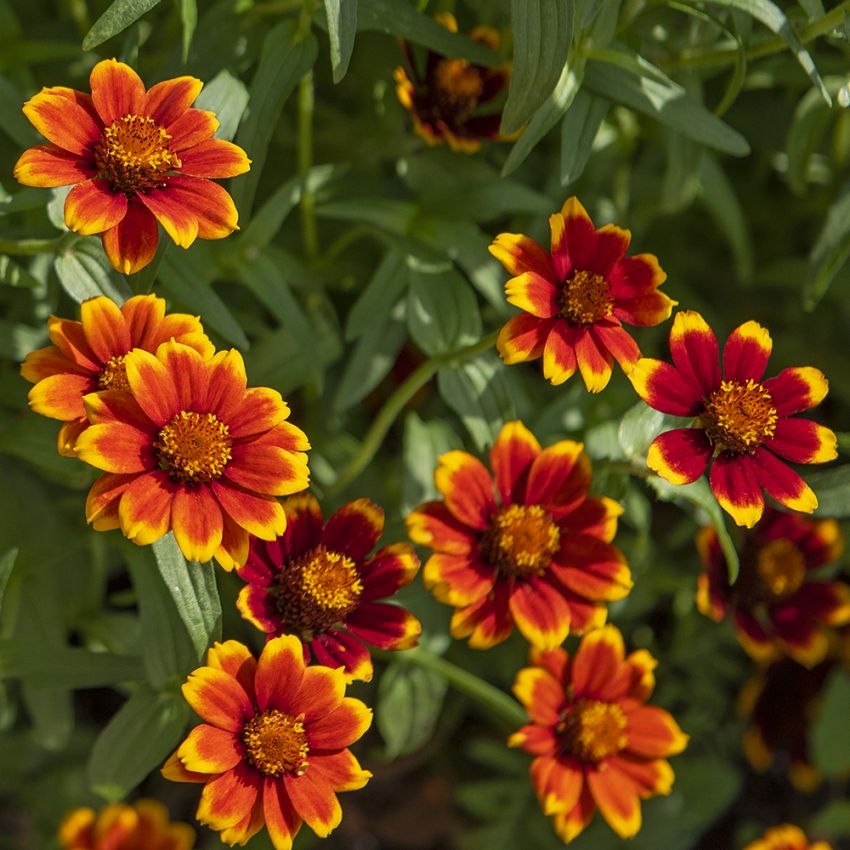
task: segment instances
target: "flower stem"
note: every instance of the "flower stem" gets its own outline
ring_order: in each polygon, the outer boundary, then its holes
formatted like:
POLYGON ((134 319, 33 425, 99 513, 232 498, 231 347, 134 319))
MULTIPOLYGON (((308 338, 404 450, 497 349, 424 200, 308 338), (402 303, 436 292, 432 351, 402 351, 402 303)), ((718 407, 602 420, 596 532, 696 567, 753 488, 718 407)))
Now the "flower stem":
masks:
POLYGON ((0 239, 0 254, 6 254, 12 256, 31 256, 40 254, 58 253, 82 237, 75 233, 69 232, 51 239, 32 239, 12 240, 0 239))
POLYGON ((330 492, 339 492, 354 480, 368 465, 377 453, 387 433, 395 420, 409 401, 433 376, 443 366, 457 363, 471 358, 491 348, 495 343, 498 332, 494 332, 471 345, 438 355, 424 362, 406 378, 385 403, 373 421, 358 451, 330 488, 330 492))

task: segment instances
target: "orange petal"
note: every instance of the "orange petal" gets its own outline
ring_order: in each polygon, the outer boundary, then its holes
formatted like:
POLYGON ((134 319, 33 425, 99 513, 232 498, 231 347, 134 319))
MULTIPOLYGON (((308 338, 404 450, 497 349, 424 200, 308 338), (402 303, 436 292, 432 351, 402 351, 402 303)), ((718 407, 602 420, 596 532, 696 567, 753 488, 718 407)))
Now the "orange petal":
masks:
POLYGON ((234 767, 244 759, 244 748, 234 733, 206 724, 200 724, 192 729, 187 737, 176 751, 185 768, 193 772, 208 774, 222 773, 234 767))
MULTIPOLYGON (((161 190, 153 190, 145 196, 148 201, 151 195, 157 193, 168 194, 170 203, 180 206, 197 220, 198 224, 197 236, 205 239, 219 239, 228 236, 238 228, 238 212, 230 195, 223 187, 209 180, 196 177, 176 175, 168 178, 167 186, 161 190)), ((161 219, 164 227, 168 228, 166 222, 161 219)), ((181 244, 176 238, 177 244, 181 244)))
POLYGON ((128 202, 125 216, 113 227, 105 231, 101 237, 104 250, 110 262, 115 270, 125 275, 134 274, 149 264, 154 258, 158 242, 158 230, 156 217, 134 197, 128 202))
POLYGON ((605 764, 606 770, 591 768, 586 771, 586 780, 595 802, 601 813, 613 830, 622 838, 631 838, 641 829, 641 814, 639 797, 631 782, 623 782, 620 774, 616 775, 610 764, 605 764))
POLYGON ((246 490, 265 495, 288 495, 306 489, 309 483, 309 473, 306 454, 299 452, 290 452, 277 447, 249 442, 232 446, 232 457, 225 470, 226 479, 246 490))
POLYGON ((564 598, 556 589, 546 582, 534 577, 534 579, 516 582, 511 592, 509 602, 511 614, 519 630, 531 645, 544 650, 556 648, 565 640, 570 631, 570 610, 564 598))
POLYGON ((536 438, 524 424, 518 420, 506 423, 501 429, 490 451, 490 463, 499 493, 503 504, 511 504, 519 501, 525 485, 525 475, 536 457, 540 454, 541 447, 536 438))
POLYGON ((105 474, 96 480, 90 489, 86 502, 86 520, 98 531, 112 530, 120 526, 118 510, 120 499, 127 486, 138 477, 134 475, 123 475, 105 474))
POLYGON ((210 560, 221 542, 223 531, 222 512, 209 487, 203 486, 192 487, 180 486, 175 490, 171 513, 171 527, 176 541, 185 557, 190 561, 205 562, 210 560))
POLYGON ((202 409, 206 408, 206 403, 211 374, 208 363, 196 349, 171 339, 159 346, 156 355, 162 363, 170 377, 177 393, 177 403, 180 410, 202 409))
POLYGON ((562 321, 554 323, 545 340, 545 345, 543 351, 543 376, 553 385, 560 385, 574 375, 578 367, 575 345, 580 332, 562 321))
POLYGON ((608 385, 612 372, 612 357, 607 348, 602 345, 591 332, 586 331, 577 335, 575 343, 575 351, 578 367, 588 391, 594 393, 600 392, 608 385))
POLYGON ((549 255, 543 247, 533 239, 522 234, 503 233, 498 235, 489 248, 490 253, 502 264, 511 276, 516 276, 528 271, 533 272, 545 279, 551 281, 557 280, 549 255))
POLYGON ((123 192, 114 192, 106 181, 94 178, 80 183, 74 187, 65 199, 64 212, 65 223, 72 230, 82 235, 89 235, 101 233, 117 225, 126 215, 128 204, 126 196, 123 192))
MULTIPOLYGON (((248 389, 240 406, 228 417, 228 425, 230 433, 233 439, 239 439, 259 434, 272 429, 284 422, 290 413, 289 408, 278 391, 264 387, 248 389)), ((297 448, 308 448, 309 446, 300 446, 297 448)))
POLYGON ((228 572, 243 566, 247 560, 249 553, 249 535, 247 531, 236 524, 227 513, 223 512, 223 528, 222 541, 214 556, 219 565, 228 572))
POLYGON ((196 815, 199 822, 216 830, 224 830, 237 824, 252 812, 262 786, 262 776, 246 763, 241 763, 234 768, 207 782, 203 789, 196 815))
POLYGON ((439 464, 434 475, 436 487, 444 497, 446 506, 455 517, 466 525, 479 530, 485 530, 488 526, 489 520, 496 508, 493 492, 493 483, 485 467, 477 458, 463 451, 452 451, 441 455, 438 459, 439 464))
POLYGON ((335 710, 342 703, 345 692, 345 680, 342 670, 333 670, 323 667, 311 666, 306 668, 298 691, 291 700, 291 704, 294 711, 299 714, 303 712, 306 727, 335 710))
POLYGON ((45 88, 24 104, 23 112, 39 133, 63 150, 81 156, 93 165, 91 149, 101 136, 102 127, 89 95, 64 87, 45 88))
POLYGON ((213 136, 219 126, 219 122, 214 113, 190 107, 165 128, 172 138, 170 144, 172 150, 178 152, 188 149, 205 141, 213 136))
POLYGON ((209 724, 230 733, 241 734, 246 721, 255 715, 254 708, 241 685, 231 676, 222 670, 211 667, 200 667, 191 673, 182 687, 184 697, 196 714, 209 724))
POLYGON ((622 635, 614 625, 607 625, 588 633, 583 637, 578 651, 573 659, 572 677, 575 693, 580 696, 599 697, 606 693, 606 689, 618 675, 624 659, 624 647, 622 635))
POLYGON ((177 246, 188 249, 198 236, 198 219, 167 186, 163 188, 152 189, 136 196, 163 227, 177 246))
POLYGON ((180 173, 193 177, 215 179, 221 179, 230 178, 244 173, 250 170, 251 162, 242 148, 230 142, 214 138, 200 143, 184 151, 180 156, 181 162, 180 173))
POLYGON ((235 639, 222 642, 215 642, 207 654, 207 666, 222 670, 237 679, 248 695, 253 701, 254 687, 254 680, 257 664, 256 660, 247 647, 235 639))
POLYGON ((127 486, 122 495, 118 511, 121 528, 124 535, 139 545, 149 545, 165 535, 170 527, 172 501, 177 486, 164 471, 157 470, 138 477, 127 486))
POLYGON ((525 504, 539 504, 552 510, 562 512, 584 500, 590 485, 590 463, 582 444, 571 440, 562 440, 542 450, 534 460, 529 469, 525 491, 525 504))
POLYGON ((210 482, 213 492, 224 514, 230 517, 235 523, 246 531, 264 540, 272 540, 284 533, 286 526, 286 517, 283 509, 278 501, 272 497, 251 492, 230 484, 227 480, 210 482))
POLYGON ((55 346, 52 345, 30 352, 26 357, 20 368, 20 375, 33 384, 45 378, 57 374, 69 373, 83 375, 91 373, 70 359, 55 346))
POLYGON ((566 698, 563 685, 548 671, 537 667, 522 668, 517 674, 512 689, 514 694, 527 710, 533 723, 543 726, 553 726, 557 724, 560 713, 564 706, 566 698))
POLYGON ((125 358, 124 364, 130 388, 138 404, 155 425, 160 428, 181 410, 176 389, 169 373, 163 363, 150 353, 139 349, 134 349, 125 358))
POLYGON ((81 433, 88 427, 89 423, 87 420, 81 419, 68 422, 64 422, 57 435, 57 450, 59 454, 68 457, 76 457, 75 445, 81 433))
POLYGON ((47 417, 64 421, 75 420, 85 416, 85 411, 82 400, 84 394, 92 391, 94 382, 91 376, 69 373, 63 373, 43 378, 30 389, 28 395, 29 404, 33 411, 47 417))
POLYGON ((145 95, 144 85, 136 72, 129 66, 114 59, 98 61, 90 73, 90 87, 93 103, 105 126, 109 126, 114 121, 130 114, 139 115, 143 114, 145 95))
POLYGON ((302 776, 295 776, 288 773, 284 775, 284 784, 290 800, 296 812, 313 830, 320 837, 326 837, 341 822, 342 811, 335 793, 326 780, 309 769, 302 776))
POLYGON ((78 457, 85 462, 107 472, 120 473, 137 473, 155 469, 157 465, 149 435, 127 424, 117 422, 108 424, 92 425, 83 432, 77 441, 75 448, 78 457))
POLYGON ((97 171, 93 163, 55 145, 49 144, 32 147, 25 151, 14 166, 13 175, 18 182, 24 185, 47 188, 76 184, 95 176, 97 171))
POLYGON ((139 430, 150 434, 153 427, 150 421, 140 408, 131 394, 121 390, 105 390, 97 392, 89 393, 82 398, 90 424, 119 424, 132 426, 139 430))
POLYGON ((456 555, 467 555, 474 545, 474 538, 470 529, 456 520, 442 502, 431 501, 421 505, 407 516, 406 521, 409 537, 413 542, 430 548, 438 552, 456 555))
POLYGON ((509 303, 536 317, 546 319, 559 315, 561 308, 561 296, 559 290, 547 279, 533 272, 525 272, 517 276, 509 279, 505 286, 506 299, 509 303))
POLYGON ((358 790, 364 786, 372 776, 371 772, 362 769, 358 761, 349 750, 345 749, 339 752, 324 754, 310 754, 310 769, 320 776, 336 791, 358 790))
POLYGON ((80 310, 82 327, 90 346, 98 358, 105 363, 112 357, 125 355, 132 348, 132 340, 122 311, 112 300, 104 296, 96 296, 82 302, 80 310))
POLYGON ((291 850, 293 840, 300 830, 302 820, 295 810, 290 800, 282 779, 267 776, 264 781, 263 796, 263 810, 265 821, 274 850, 291 850))
POLYGON ((205 783, 210 780, 207 774, 196 773, 186 770, 175 751, 165 762, 160 771, 163 777, 172 781, 182 782, 205 783))
POLYGON ((260 655, 254 680, 258 708, 261 712, 272 709, 288 712, 293 712, 297 704, 296 697, 303 682, 305 671, 304 651, 300 639, 293 635, 282 635, 267 642, 260 655))
POLYGON ((628 712, 628 751, 641 757, 651 759, 664 758, 683 751, 688 743, 688 736, 683 733, 674 719, 668 712, 655 706, 639 705, 628 712))
POLYGON ((569 843, 585 829, 595 815, 596 807, 590 790, 585 782, 578 801, 574 808, 568 812, 557 814, 553 819, 553 826, 557 834, 565 843, 569 843))
POLYGON ((548 335, 553 323, 525 313, 512 317, 501 329, 497 339, 497 347, 501 358, 507 365, 533 360, 542 356, 548 335))
POLYGON ((372 710, 361 701, 350 697, 345 697, 339 706, 324 717, 313 722, 309 728, 308 738, 311 749, 336 750, 349 746, 362 737, 371 725, 372 719, 372 710))
POLYGON ((142 113, 153 118, 162 127, 167 128, 186 112, 197 97, 203 86, 202 80, 189 76, 183 76, 163 81, 152 86, 146 93, 142 113))

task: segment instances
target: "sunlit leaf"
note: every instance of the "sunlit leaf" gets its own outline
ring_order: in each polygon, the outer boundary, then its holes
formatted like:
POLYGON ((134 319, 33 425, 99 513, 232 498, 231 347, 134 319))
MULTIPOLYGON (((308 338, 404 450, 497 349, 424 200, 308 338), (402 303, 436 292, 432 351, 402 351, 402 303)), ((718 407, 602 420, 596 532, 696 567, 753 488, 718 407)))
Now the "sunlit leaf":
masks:
POLYGON ((157 5, 161 0, 114 0, 111 4, 95 22, 84 38, 82 44, 82 50, 91 50, 110 38, 124 30, 157 5))

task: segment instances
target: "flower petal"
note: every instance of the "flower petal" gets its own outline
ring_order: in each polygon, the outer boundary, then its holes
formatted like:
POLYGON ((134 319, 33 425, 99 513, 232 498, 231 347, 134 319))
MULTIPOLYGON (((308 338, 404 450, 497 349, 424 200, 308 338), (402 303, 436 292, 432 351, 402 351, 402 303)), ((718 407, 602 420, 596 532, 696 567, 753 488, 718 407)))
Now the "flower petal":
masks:
POLYGON ((14 166, 13 175, 18 182, 24 185, 46 188, 70 185, 80 183, 96 175, 97 169, 92 162, 53 144, 35 146, 24 151, 14 166))
POLYGON ((207 774, 196 773, 186 770, 176 752, 173 752, 163 765, 160 771, 163 777, 172 781, 182 782, 205 783, 210 780, 207 774))
POLYGON ((333 788, 337 791, 343 791, 356 790, 362 788, 372 776, 371 772, 362 769, 359 763, 350 750, 345 749, 335 753, 310 755, 310 769, 320 776, 333 788))
POLYGON ((500 643, 508 637, 513 629, 513 619, 510 615, 508 592, 505 581, 498 581, 493 585, 492 592, 473 604, 457 609, 451 619, 450 630, 453 637, 460 639, 469 637, 469 647, 479 649, 487 649, 500 643))
POLYGON ((493 483, 487 470, 477 458, 465 452, 457 450, 440 455, 434 476, 436 487, 443 495, 447 509, 460 521, 474 529, 483 530, 488 527, 489 519, 496 510, 496 505, 493 493, 493 483))
POLYGON ((286 712, 293 712, 296 705, 296 695, 301 687, 305 671, 304 652, 300 639, 293 635, 282 635, 267 642, 260 655, 254 680, 257 706, 261 713, 271 708, 286 712))
POLYGON ((543 355, 546 340, 553 323, 525 313, 521 313, 512 318, 501 328, 496 343, 501 359, 508 365, 537 359, 543 355))
POLYGON ((299 714, 303 712, 305 727, 309 727, 319 719, 328 715, 342 703, 345 693, 345 678, 342 671, 316 666, 310 666, 305 669, 298 692, 293 695, 289 693, 293 713, 299 714))
POLYGON ((175 244, 183 248, 189 248, 197 237, 199 232, 199 224, 198 219, 194 212, 184 204, 179 196, 170 190, 170 183, 175 178, 169 178, 169 183, 163 188, 152 189, 144 193, 137 194, 136 198, 142 203, 163 227, 175 244))
POLYGON ((689 385, 696 385, 704 398, 719 387, 721 380, 718 343, 715 334, 698 312, 685 310, 676 314, 670 334, 670 350, 674 365, 689 385))
POLYGON ((599 349, 606 350, 619 364, 626 372, 641 356, 639 347, 631 335, 619 324, 615 325, 599 322, 592 326, 591 333, 599 349))
POLYGON ((471 529, 459 522, 442 502, 432 501, 421 505, 406 517, 408 535, 413 542, 443 553, 463 555, 471 551, 474 540, 471 529))
POLYGON ((199 143, 181 153, 180 174, 201 178, 220 179, 231 178, 249 171, 251 162, 242 148, 225 140, 213 138, 199 143))
POLYGON ((505 286, 505 291, 507 302, 538 318, 549 318, 559 315, 561 308, 559 290, 546 278, 534 272, 525 272, 517 276, 509 279, 505 286))
POLYGON ((543 351, 543 375, 553 385, 560 385, 573 376, 578 368, 578 362, 575 347, 580 331, 559 320, 553 324, 545 340, 545 345, 543 351))
POLYGON ((98 531, 114 530, 120 526, 118 510, 120 498, 130 483, 136 479, 135 475, 125 475, 105 474, 96 480, 90 489, 86 501, 86 520, 98 531))
POLYGON ((101 136, 102 127, 89 95, 64 87, 52 87, 43 89, 23 105, 23 112, 39 133, 61 149, 83 157, 88 163, 92 161, 91 149, 101 136))
POLYGON ((639 705, 627 712, 628 722, 628 751, 642 757, 651 759, 664 758, 683 751, 688 741, 688 736, 683 733, 676 722, 668 712, 656 706, 639 705))
POLYGON ((723 352, 723 366, 726 379, 744 382, 750 379, 757 382, 761 381, 772 351, 772 340, 767 330, 755 321, 748 321, 732 331, 725 344, 723 352))
POLYGON ((734 520, 739 525, 752 528, 761 517, 764 507, 764 502, 759 483, 759 476, 752 457, 745 455, 734 455, 724 453, 716 457, 712 465, 709 479, 712 490, 720 505, 734 520))
POLYGON ((677 416, 694 416, 698 414, 703 397, 700 387, 688 377, 666 362, 650 358, 640 358, 626 374, 638 395, 651 407, 662 412, 677 416))
POLYGON ((612 355, 590 330, 587 329, 577 334, 575 344, 575 351, 578 367, 587 390, 594 393, 600 392, 608 385, 612 372, 612 355))
POLYGON ((295 810, 285 788, 283 780, 275 777, 265 777, 263 792, 263 811, 265 822, 274 850, 291 850, 293 840, 300 830, 302 820, 295 810))
POLYGON ((497 573, 493 567, 483 562, 478 556, 445 554, 438 552, 426 561, 423 572, 423 582, 438 600, 453 606, 469 605, 480 600, 490 592, 497 578, 497 573))
POLYGON ((554 282, 557 278, 549 255, 542 246, 533 239, 522 234, 503 233, 498 235, 489 248, 490 253, 501 263, 511 276, 519 275, 528 271, 533 272, 543 278, 554 282))
POLYGON ((575 807, 567 813, 557 814, 553 819, 553 826, 557 834, 565 843, 569 843, 585 829, 592 819, 596 811, 594 799, 588 785, 584 783, 580 797, 575 807))
POLYGON ((551 244, 551 253, 557 280, 565 280, 573 270, 591 270, 596 250, 596 231, 590 218, 582 204, 573 196, 566 200, 560 212, 550 216, 551 244))
POLYGON ((97 296, 83 301, 80 307, 81 322, 84 334, 96 356, 105 364, 112 356, 124 356, 132 347, 132 340, 122 311, 112 300, 104 296, 97 296))
POLYGON ((158 243, 158 230, 156 218, 134 197, 129 200, 125 216, 113 227, 105 231, 101 237, 104 250, 114 269, 125 275, 134 274, 149 264, 154 258, 158 243))
POLYGON ((238 823, 254 808, 261 786, 261 776, 246 763, 241 763, 234 768, 207 782, 203 789, 196 816, 199 822, 213 829, 221 831, 238 823))
POLYGON ((516 581, 510 593, 509 602, 510 612, 521 633, 533 647, 546 650, 558 647, 566 638, 570 631, 570 610, 563 596, 550 583, 533 576, 530 580, 516 581))
POLYGON ((41 415, 62 421, 76 420, 85 416, 85 410, 82 397, 98 387, 92 376, 72 373, 60 373, 40 379, 29 391, 28 398, 29 405, 33 411, 41 415))
POLYGON ((590 461, 583 449, 583 444, 570 440, 562 440, 542 450, 532 463, 528 473, 524 504, 531 505, 540 505, 554 513, 564 513, 585 499, 590 483, 590 461))
POLYGON ((333 628, 315 636, 310 643, 310 649, 317 663, 333 669, 342 667, 347 681, 371 681, 373 676, 373 666, 369 651, 360 639, 340 629, 333 628))
POLYGON ((573 658, 572 671, 572 683, 577 696, 603 699, 612 683, 619 676, 624 657, 624 645, 622 636, 618 629, 611 624, 587 633, 582 639, 578 650, 573 658))
POLYGON ((157 427, 161 428, 181 409, 176 389, 170 374, 163 363, 150 353, 139 349, 135 349, 125 356, 124 363, 128 382, 134 397, 144 412, 157 427))
POLYGON ((812 367, 793 367, 784 369, 776 376, 763 382, 763 386, 768 390, 780 417, 786 417, 815 407, 824 399, 828 391, 828 381, 820 370, 812 367))
POLYGON ((168 127, 187 111, 202 89, 203 83, 199 79, 189 76, 183 76, 161 81, 153 86, 146 92, 142 113, 153 118, 162 127, 168 127))
POLYGON ((114 227, 124 218, 128 207, 126 195, 122 192, 113 191, 107 181, 95 178, 77 184, 65 198, 64 217, 66 225, 72 230, 82 235, 99 234, 114 227))
POLYGON ((837 441, 835 433, 829 429, 810 420, 783 418, 777 421, 774 435, 764 443, 764 447, 774 453, 795 463, 821 463, 833 460, 837 457, 837 441))
POLYGON ((664 479, 677 486, 693 482, 705 472, 712 455, 712 447, 703 430, 698 428, 679 428, 660 434, 650 445, 646 460, 647 466, 664 479))
POLYGON ((326 837, 341 822, 342 811, 335 793, 325 778, 308 768, 301 777, 286 773, 283 778, 286 791, 295 810, 319 837, 326 837))
POLYGON ((207 666, 222 670, 234 678, 241 684, 249 698, 253 701, 254 697, 254 681, 257 665, 257 661, 245 645, 235 640, 228 640, 223 642, 215 642, 207 654, 207 666))
POLYGON ((210 481, 211 489, 224 514, 230 517, 235 523, 246 531, 264 540, 273 540, 286 530, 286 518, 283 508, 275 498, 243 489, 224 481, 210 481))
POLYGON ((769 495, 788 508, 805 513, 810 513, 817 508, 818 500, 814 493, 802 478, 782 461, 765 448, 759 448, 752 457, 754 474, 760 484, 769 495))
POLYGON ((254 709, 246 693, 236 679, 221 669, 204 666, 193 671, 182 686, 182 693, 194 712, 210 725, 231 733, 241 734, 246 721, 255 715, 254 709))
POLYGON ((162 537, 170 528, 172 503, 177 486, 164 471, 158 470, 137 477, 127 486, 121 497, 118 512, 122 533, 139 545, 149 545, 162 537))
POLYGON ((208 486, 189 487, 185 485, 177 488, 172 502, 171 525, 174 537, 184 556, 189 560, 203 563, 210 560, 221 542, 223 531, 222 511, 208 486))
POLYGON ((401 588, 409 585, 419 570, 420 562, 412 547, 404 542, 380 548, 373 556, 360 565, 360 575, 363 585, 360 601, 366 602, 391 596, 401 588))
POLYGON ((213 557, 223 569, 229 572, 244 565, 247 560, 249 552, 249 533, 233 521, 228 514, 223 512, 222 516, 223 524, 222 542, 213 557))
MULTIPOLYGON (((678 303, 660 291, 651 291, 640 296, 629 298, 616 298, 611 316, 626 324, 645 327, 655 326, 670 318, 673 309, 678 303)), ((635 260, 637 257, 625 258, 635 260)))
POLYGON ((586 770, 585 777, 599 811, 614 831, 622 838, 630 838, 639 831, 641 824, 641 814, 639 797, 632 783, 623 781, 623 775, 613 768, 612 761, 604 763, 604 771, 598 767, 591 767, 586 770))
POLYGON ((176 175, 168 178, 166 188, 150 190, 140 198, 154 214, 179 247, 189 247, 196 236, 206 239, 218 239, 226 237, 238 229, 238 213, 230 195, 223 187, 206 179, 176 175))
POLYGON ((533 461, 541 451, 540 444, 528 428, 519 420, 506 423, 501 429, 490 451, 490 463, 498 490, 504 505, 517 502, 525 487, 526 475, 533 461))
MULTIPOLYGON (((542 726, 554 726, 558 721, 560 713, 564 707, 565 697, 563 684, 549 671, 537 666, 521 669, 517 674, 512 689, 514 694, 526 709, 533 723, 542 726)), ((561 648, 554 651, 564 653, 561 648)))
POLYGON ((415 646, 421 633, 421 624, 417 618, 402 607, 387 603, 370 602, 360 604, 357 609, 346 618, 346 625, 352 633, 369 643, 382 649, 400 650, 415 646))
POLYGON ((674 778, 673 772, 668 762, 662 759, 647 761, 643 759, 633 758, 626 752, 622 752, 612 759, 611 763, 615 770, 627 777, 635 787, 639 797, 645 798, 656 795, 665 795, 670 793, 674 778))
POLYGON ((185 767, 189 771, 207 774, 222 773, 231 769, 244 759, 244 749, 236 734, 207 724, 200 724, 192 729, 187 737, 177 750, 177 754, 185 767))
POLYGON ((112 424, 92 425, 83 432, 78 439, 75 448, 78 457, 96 468, 115 473, 137 473, 155 469, 157 465, 149 435, 128 424, 117 422, 112 424))
POLYGON ((362 701, 346 696, 339 706, 328 714, 312 723, 309 728, 308 739, 311 749, 338 750, 349 746, 363 736, 372 723, 372 711, 362 701))
POLYGON ((361 498, 345 504, 328 519, 323 532, 322 541, 328 549, 346 554, 357 563, 373 549, 381 534, 384 524, 384 510, 369 499, 361 498))
POLYGON ((90 75, 90 85, 93 103, 105 126, 109 126, 114 121, 130 114, 139 115, 143 114, 145 97, 144 85, 136 72, 129 66, 114 59, 108 59, 97 62, 90 75))
MULTIPOLYGON (((233 439, 237 440, 260 434, 281 425, 289 415, 289 408, 278 391, 264 387, 246 389, 241 406, 228 417, 228 428, 233 439)), ((292 446, 303 450, 310 446, 292 446)))
POLYGON ((165 128, 172 138, 170 144, 171 150, 178 152, 189 149, 207 140, 213 136, 220 125, 220 123, 213 112, 194 108, 190 108, 181 114, 170 124, 165 128))
POLYGON ((622 553, 613 545, 586 534, 567 536, 551 567, 556 578, 576 594, 591 600, 615 600, 624 598, 633 586, 630 570, 622 553))

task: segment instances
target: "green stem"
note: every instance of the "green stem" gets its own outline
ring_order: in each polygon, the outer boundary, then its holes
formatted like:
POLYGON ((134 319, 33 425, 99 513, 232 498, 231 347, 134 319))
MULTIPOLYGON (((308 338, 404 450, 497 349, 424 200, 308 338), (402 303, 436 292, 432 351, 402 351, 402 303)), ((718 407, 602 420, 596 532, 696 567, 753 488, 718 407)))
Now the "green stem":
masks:
POLYGON ((471 345, 435 356, 418 366, 395 391, 385 403, 373 421, 358 451, 330 488, 330 492, 339 492, 354 480, 369 464, 380 448, 387 433, 395 420, 409 401, 433 376, 442 366, 454 364, 473 357, 491 348, 495 343, 498 332, 494 332, 471 345))
MULTIPOLYGON (((298 124, 297 147, 298 170, 301 181, 300 213, 305 256, 310 261, 314 261, 319 255, 317 224, 315 210, 315 197, 309 183, 310 171, 313 165, 314 78, 312 68, 300 79, 298 97, 298 124)), ((310 32, 315 4, 314 0, 305 0, 298 23, 298 36, 305 39, 310 32)))
POLYGON ((15 256, 30 256, 41 254, 59 253, 82 237, 75 233, 69 232, 51 239, 33 239, 11 240, 0 239, 0 254, 15 256))

